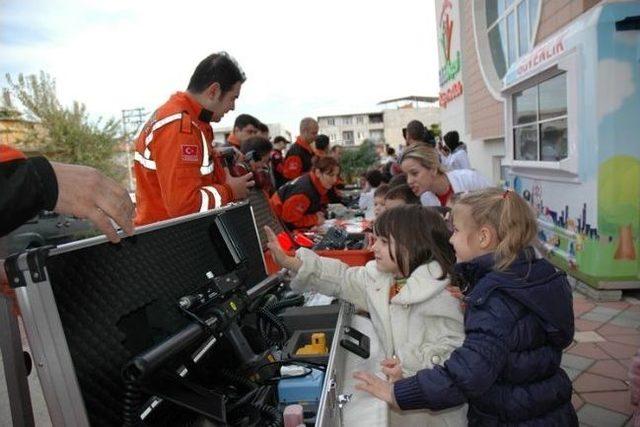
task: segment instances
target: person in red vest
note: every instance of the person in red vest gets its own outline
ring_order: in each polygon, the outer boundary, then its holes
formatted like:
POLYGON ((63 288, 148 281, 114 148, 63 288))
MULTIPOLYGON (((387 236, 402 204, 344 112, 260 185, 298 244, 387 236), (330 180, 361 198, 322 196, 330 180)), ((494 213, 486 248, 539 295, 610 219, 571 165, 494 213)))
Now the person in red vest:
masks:
POLYGON ((120 239, 110 219, 122 227, 127 234, 133 234, 133 220, 134 206, 126 190, 111 179, 91 167, 50 162, 45 157, 36 157, 26 158, 20 151, 4 145, 0 145, 0 236, 6 235, 36 215, 41 209, 88 219, 98 227, 112 242, 117 243, 120 239))
POLYGON ((324 223, 325 217, 323 212, 326 207, 326 196, 336 183, 340 172, 340 167, 338 163, 333 157, 328 156, 320 158, 315 158, 311 171, 284 185, 272 196, 271 203, 274 211, 290 229, 312 227, 324 223))
POLYGON ((319 129, 317 121, 312 118, 306 117, 300 123, 300 134, 295 143, 288 151, 285 160, 283 170, 283 175, 289 180, 294 179, 309 171, 312 165, 312 161, 315 154, 311 145, 315 140, 318 135, 319 129))
POLYGON ((141 225, 220 207, 232 201, 246 198, 249 190, 253 185, 252 174, 236 177, 231 176, 228 169, 223 166, 220 154, 212 147, 213 131, 209 122, 219 122, 228 111, 233 110, 246 76, 232 57, 223 52, 210 55, 200 62, 193 73, 186 91, 176 93, 154 112, 136 141, 134 157, 134 168, 137 184, 136 194, 137 208, 136 224, 141 225))

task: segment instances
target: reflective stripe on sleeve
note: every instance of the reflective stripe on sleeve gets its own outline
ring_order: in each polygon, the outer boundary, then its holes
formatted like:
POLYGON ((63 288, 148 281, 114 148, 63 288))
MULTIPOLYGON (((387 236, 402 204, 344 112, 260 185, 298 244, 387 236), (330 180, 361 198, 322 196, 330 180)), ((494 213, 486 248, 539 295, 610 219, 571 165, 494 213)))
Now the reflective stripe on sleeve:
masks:
POLYGON ((214 204, 213 208, 218 208, 222 206, 222 198, 220 194, 216 188, 212 186, 206 186, 201 188, 203 189, 200 191, 205 190, 212 194, 214 199, 214 204))
POLYGON ((156 162, 152 160, 148 159, 144 157, 138 152, 136 151, 134 154, 134 161, 136 161, 144 167, 151 170, 156 170, 156 162))

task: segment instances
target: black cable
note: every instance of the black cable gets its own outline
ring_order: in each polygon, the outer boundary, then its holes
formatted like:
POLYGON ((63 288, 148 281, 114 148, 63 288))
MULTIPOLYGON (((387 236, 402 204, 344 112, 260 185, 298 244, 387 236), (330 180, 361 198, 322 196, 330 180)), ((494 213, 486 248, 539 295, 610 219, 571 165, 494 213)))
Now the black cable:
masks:
POLYGON ((289 334, 283 321, 276 315, 272 313, 268 307, 262 307, 257 311, 258 317, 258 328, 266 343, 271 346, 283 347, 288 339, 289 338, 289 334), (275 329, 277 333, 276 337, 272 339, 272 330, 275 329))
POLYGON ((249 405, 256 409, 261 413, 268 416, 272 419, 272 423, 266 424, 266 427, 281 427, 283 424, 283 417, 279 410, 276 408, 266 404, 259 405, 257 404, 249 405))
POLYGON ((140 407, 142 403, 143 397, 140 387, 137 381, 132 379, 125 379, 125 386, 123 402, 123 427, 132 427, 140 425, 140 419, 139 415, 140 407))

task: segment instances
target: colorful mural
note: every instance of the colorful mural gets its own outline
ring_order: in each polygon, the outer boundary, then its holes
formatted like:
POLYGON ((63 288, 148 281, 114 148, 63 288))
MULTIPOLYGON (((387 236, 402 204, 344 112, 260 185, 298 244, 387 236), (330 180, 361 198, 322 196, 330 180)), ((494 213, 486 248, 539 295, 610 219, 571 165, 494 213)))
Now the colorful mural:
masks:
POLYGON ((596 7, 532 50, 531 54, 520 62, 513 65, 505 77, 505 88, 524 81, 542 72, 567 55, 577 55, 580 66, 567 77, 577 85, 574 107, 568 114, 575 115, 579 135, 576 153, 578 160, 578 175, 547 174, 531 172, 535 165, 527 169, 514 167, 510 176, 510 185, 531 203, 537 213, 540 226, 539 239, 548 250, 550 259, 593 287, 608 288, 640 287, 640 31, 616 31, 616 23, 627 17, 640 15, 640 4, 636 2, 607 3, 596 7), (540 52, 549 52, 554 53, 541 56, 540 52))

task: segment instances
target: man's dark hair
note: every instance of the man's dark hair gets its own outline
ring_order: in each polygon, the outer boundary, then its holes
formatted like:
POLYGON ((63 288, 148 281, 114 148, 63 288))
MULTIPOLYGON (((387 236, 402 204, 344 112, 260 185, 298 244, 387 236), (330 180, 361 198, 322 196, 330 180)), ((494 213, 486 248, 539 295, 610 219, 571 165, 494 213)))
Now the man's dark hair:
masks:
POLYGON ((428 130, 423 124, 423 123, 417 120, 414 120, 408 123, 407 128, 406 137, 411 139, 415 141, 423 142, 432 146, 435 147, 435 138, 431 131, 428 130))
POLYGON ((458 132, 454 130, 446 133, 443 138, 446 145, 452 152, 460 145, 459 134, 458 132))
POLYGON ((245 128, 245 127, 249 125, 253 125, 256 129, 260 129, 261 122, 255 117, 248 114, 241 114, 235 119, 234 126, 234 131, 236 127, 241 130, 245 128))
POLYGON ((376 169, 374 170, 369 171, 365 174, 365 178, 371 187, 372 188, 374 189, 380 186, 384 181, 384 176, 381 171, 380 171, 376 169))
POLYGON ((325 151, 329 146, 330 142, 328 135, 320 134, 315 138, 315 146, 317 150, 325 151))
POLYGON ((260 136, 255 136, 248 139, 241 144, 241 152, 249 157, 249 160, 253 160, 256 161, 261 159, 265 155, 271 152, 273 148, 272 143, 267 139, 260 136))
POLYGON ((200 62, 191 76, 187 90, 193 93, 201 93, 213 83, 218 83, 221 89, 221 93, 224 94, 236 83, 246 81, 246 76, 236 61, 229 55, 225 52, 219 52, 208 56, 200 62))
POLYGON ((285 143, 286 144, 284 145, 289 144, 289 142, 285 137, 281 136, 276 136, 273 141, 274 144, 281 142, 285 143))
POLYGON ((261 132, 269 133, 269 129, 267 125, 261 122, 258 123, 257 129, 261 132))

